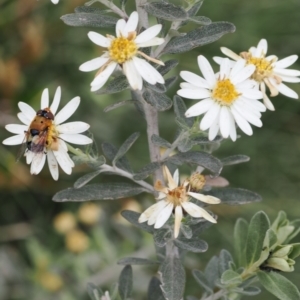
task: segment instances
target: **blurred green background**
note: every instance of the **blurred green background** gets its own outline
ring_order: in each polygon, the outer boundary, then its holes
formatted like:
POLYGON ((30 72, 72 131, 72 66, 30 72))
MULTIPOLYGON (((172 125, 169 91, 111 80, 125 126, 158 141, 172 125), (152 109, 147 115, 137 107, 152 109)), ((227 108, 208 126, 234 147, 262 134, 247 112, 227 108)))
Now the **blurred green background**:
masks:
MULTIPOLYGON (((53 181, 46 166, 39 176, 31 176, 23 157, 16 163, 20 148, 0 145, 0 299, 87 299, 86 282, 92 282, 107 289, 117 280, 121 267, 116 264, 117 260, 125 256, 155 257, 151 237, 132 227, 121 218, 119 212, 123 209, 141 210, 154 201, 144 195, 131 199, 120 200, 112 202, 98 201, 93 202, 96 206, 83 206, 79 203, 56 203, 51 200, 55 193, 72 185, 75 180, 89 170, 87 166, 77 166, 70 177, 62 173, 58 182, 53 181), (61 233, 68 228, 68 234, 61 233), (82 215, 89 216, 87 221, 82 215)), ((57 86, 62 86, 62 99, 60 108, 78 94, 82 101, 72 120, 81 120, 89 123, 99 148, 104 140, 119 146, 132 132, 140 130, 143 134, 132 148, 128 157, 137 170, 149 161, 145 132, 145 122, 132 106, 125 106, 107 113, 102 112, 106 106, 129 98, 128 92, 106 96, 93 95, 88 89, 95 72, 83 73, 78 70, 80 64, 97 56, 100 50, 87 38, 88 28, 67 27, 60 19, 62 15, 73 12, 74 8, 83 4, 83 0, 62 0, 55 6, 48 0, 0 0, 0 140, 12 136, 3 128, 6 124, 17 123, 18 101, 24 101, 34 107, 39 108, 42 90, 48 86, 52 97, 57 86)), ((225 141, 215 155, 220 158, 235 154, 244 154, 252 157, 249 163, 224 168, 222 174, 233 187, 241 187, 255 191, 263 196, 263 202, 239 207, 219 206, 212 209, 219 215, 218 224, 210 228, 203 236, 210 246, 206 254, 188 254, 186 261, 189 277, 193 268, 203 269, 211 256, 218 255, 222 247, 232 251, 232 240, 233 226, 237 218, 243 217, 248 220, 257 211, 264 210, 273 220, 279 210, 285 210, 291 220, 299 217, 300 177, 300 102, 279 95, 273 101, 277 111, 263 113, 263 128, 254 128, 254 135, 250 137, 244 135, 234 143, 230 141, 225 141)), ((281 58, 300 52, 300 2, 296 0, 271 0, 249 1, 227 0, 206 0, 198 14, 206 16, 215 21, 230 21, 238 27, 235 33, 223 36, 219 41, 179 56, 168 55, 161 59, 179 58, 179 64, 174 74, 184 69, 199 73, 195 58, 200 54, 206 55, 217 71, 217 67, 212 61, 212 56, 221 55, 219 48, 225 46, 238 53, 256 45, 261 38, 266 38, 269 45, 268 54, 274 54, 281 58)), ((142 299, 151 276, 157 272, 155 268, 139 267, 134 269, 136 299, 142 299)), ((173 112, 160 113, 160 129, 162 137, 172 142, 176 131, 173 112)), ((202 291, 190 276, 187 287, 188 294, 200 296, 202 291)), ((300 286, 300 267, 298 262, 295 273, 286 275, 300 286)), ((271 300, 276 298, 264 293, 255 299, 271 300)), ((291 84, 290 87, 300 94, 300 84, 291 84)), ((179 80, 168 95, 172 97, 178 88, 179 80)), ((133 11, 133 1, 128 1, 127 12, 133 11)), ((292 69, 300 69, 300 61, 293 64, 292 69)), ((98 31, 104 33, 113 33, 113 30, 98 31)), ((186 100, 187 107, 193 102, 186 100)), ((181 30, 192 29, 190 25, 181 30)))

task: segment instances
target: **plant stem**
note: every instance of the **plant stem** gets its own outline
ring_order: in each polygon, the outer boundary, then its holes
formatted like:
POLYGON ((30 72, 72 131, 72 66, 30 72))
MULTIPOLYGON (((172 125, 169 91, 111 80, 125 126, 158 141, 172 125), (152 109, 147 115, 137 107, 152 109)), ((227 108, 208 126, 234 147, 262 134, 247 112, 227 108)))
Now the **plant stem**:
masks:
POLYGON ((226 290, 221 290, 201 300, 215 300, 219 299, 224 296, 227 292, 226 290))
POLYGON ((89 6, 96 2, 99 2, 111 9, 114 12, 123 18, 126 19, 128 18, 127 14, 115 5, 112 1, 108 0, 93 0, 88 2, 84 5, 89 6))
POLYGON ((136 7, 139 17, 139 29, 143 27, 143 28, 147 29, 149 27, 148 16, 147 12, 143 9, 142 5, 146 4, 147 2, 147 0, 136 0, 136 7))
POLYGON ((172 144, 171 147, 166 150, 161 157, 161 160, 163 160, 169 157, 170 153, 175 149, 182 139, 182 137, 183 137, 185 133, 181 132, 176 139, 172 144))

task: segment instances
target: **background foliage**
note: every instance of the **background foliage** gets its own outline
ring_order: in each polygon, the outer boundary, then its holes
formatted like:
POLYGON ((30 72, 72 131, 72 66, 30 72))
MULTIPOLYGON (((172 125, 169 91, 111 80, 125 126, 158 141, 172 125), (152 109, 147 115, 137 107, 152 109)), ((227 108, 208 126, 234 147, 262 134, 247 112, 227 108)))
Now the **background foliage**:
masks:
MULTIPOLYGON (((104 201, 95 202, 101 209, 102 213, 96 225, 88 225, 82 222, 77 225, 85 234, 89 244, 88 249, 79 254, 71 252, 65 245, 65 235, 60 234, 53 228, 53 220, 58 213, 68 211, 78 215, 80 203, 55 203, 51 201, 53 194, 71 185, 81 175, 89 169, 83 165, 77 167, 71 177, 60 172, 60 180, 54 183, 46 167, 39 176, 31 176, 23 158, 15 164, 19 149, 0 146, 0 299, 87 299, 86 286, 87 281, 109 288, 117 278, 122 266, 115 264, 122 256, 136 256, 147 257, 154 253, 150 236, 130 227, 121 217, 119 211, 123 209, 141 210, 149 205, 152 200, 141 195, 135 199, 117 200, 111 204, 104 201), (45 282, 53 282, 50 287, 45 282)), ((78 68, 80 64, 96 56, 97 48, 87 38, 88 28, 75 28, 66 26, 59 18, 85 2, 81 0, 62 0, 55 6, 48 0, 2 0, 0 4, 0 140, 10 135, 4 128, 5 124, 16 122, 17 102, 24 101, 35 107, 39 107, 41 91, 48 86, 53 95, 57 86, 62 85, 63 104, 75 96, 81 96, 82 102, 73 120, 79 119, 91 124, 91 130, 99 147, 102 142, 107 141, 119 146, 129 135, 138 130, 145 131, 145 122, 132 106, 125 106, 106 113, 102 112, 106 106, 128 98, 127 92, 105 96, 92 94, 88 87, 94 74, 80 72, 78 68)), ((297 218, 299 214, 300 174, 298 166, 300 145, 300 103, 279 95, 273 101, 276 111, 264 113, 262 120, 264 124, 263 129, 255 128, 253 137, 244 136, 234 143, 228 141, 214 154, 220 158, 235 154, 244 154, 252 157, 249 163, 224 168, 222 174, 230 183, 232 187, 242 187, 256 192, 263 196, 263 202, 240 207, 220 206, 211 208, 219 216, 218 223, 202 236, 210 244, 207 253, 189 254, 185 263, 188 268, 203 269, 211 256, 219 254, 221 247, 232 251, 233 225, 239 216, 249 220, 253 213, 263 208, 273 220, 281 208, 286 211, 290 220, 297 218)), ((197 55, 202 54, 209 58, 220 53, 219 46, 225 46, 237 52, 245 50, 265 37, 269 44, 268 54, 275 54, 280 58, 299 53, 299 15, 300 3, 295 0, 282 1, 276 0, 249 1, 227 0, 211 0, 204 2, 199 14, 209 17, 213 21, 229 21, 236 25, 237 31, 233 34, 227 34, 215 43, 193 50, 189 54, 181 55, 177 70, 187 70, 198 73, 198 68, 195 63, 197 55)), ((142 135, 127 155, 137 170, 148 162, 148 150, 146 146, 146 136, 142 135)), ((140 300, 139 293, 146 290, 149 279, 156 270, 155 266, 134 268, 136 298, 140 300)), ((176 128, 172 113, 166 112, 160 114, 161 136, 172 141, 176 128)), ((188 271, 187 291, 200 297, 201 291, 188 271)), ((296 271, 287 276, 295 282, 300 282, 300 269, 296 264, 296 271)), ((270 294, 261 294, 255 299, 274 299, 270 294)), ((168 95, 173 96, 178 88, 178 81, 168 95)), ((300 95, 300 85, 292 85, 293 89, 300 95)), ((164 60, 180 56, 164 55, 164 60)), ((292 69, 300 69, 299 60, 292 69)), ((187 107, 193 102, 186 100, 187 107)), ((128 0, 128 13, 131 4, 128 0)))

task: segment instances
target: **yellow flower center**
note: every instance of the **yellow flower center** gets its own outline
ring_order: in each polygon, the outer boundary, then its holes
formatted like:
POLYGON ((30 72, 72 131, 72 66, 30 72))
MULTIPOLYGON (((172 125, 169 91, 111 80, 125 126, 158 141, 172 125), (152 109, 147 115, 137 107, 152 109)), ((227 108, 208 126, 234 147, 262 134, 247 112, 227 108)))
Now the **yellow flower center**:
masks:
POLYGON ((120 64, 121 64, 135 56, 138 50, 138 48, 134 40, 136 34, 135 32, 131 34, 129 34, 128 38, 120 37, 114 39, 111 44, 110 48, 108 49, 109 51, 110 58, 114 61, 120 64))
POLYGON ((188 198, 186 194, 186 189, 184 186, 180 186, 172 190, 169 190, 167 196, 167 200, 175 206, 178 206, 182 204, 180 203, 187 201, 188 198))
POLYGON ((218 80, 216 85, 213 91, 212 96, 214 99, 222 105, 229 106, 234 102, 239 95, 234 86, 229 79, 226 79, 222 80, 218 80))
POLYGON ((263 81, 264 78, 269 77, 272 73, 273 68, 272 65, 273 61, 269 61, 264 58, 250 57, 249 58, 247 61, 247 64, 251 64, 255 65, 256 69, 251 78, 259 82, 263 81))

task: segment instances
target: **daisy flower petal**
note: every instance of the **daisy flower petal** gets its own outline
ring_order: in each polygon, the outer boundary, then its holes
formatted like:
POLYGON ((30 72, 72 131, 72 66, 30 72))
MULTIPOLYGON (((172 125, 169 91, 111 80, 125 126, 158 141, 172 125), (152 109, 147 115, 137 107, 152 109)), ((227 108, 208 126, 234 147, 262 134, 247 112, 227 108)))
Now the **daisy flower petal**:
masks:
POLYGON ((175 210, 175 214, 174 231, 174 237, 177 238, 179 234, 181 222, 183 216, 182 207, 180 206, 176 206, 175 210))
POLYGON ((57 130, 61 133, 67 133, 72 134, 81 133, 88 130, 90 126, 90 125, 84 122, 76 121, 78 122, 71 122, 63 124, 57 126, 57 130))
POLYGON ((98 69, 102 67, 104 64, 108 62, 109 58, 110 57, 105 57, 101 56, 101 57, 96 58, 86 62, 81 65, 80 64, 79 70, 85 72, 93 71, 98 69))
POLYGON ((143 85, 142 78, 140 74, 137 70, 133 62, 134 61, 126 61, 123 65, 123 70, 127 78, 129 83, 133 90, 141 90, 143 85))
POLYGON ((64 106, 60 112, 55 116, 55 124, 58 125, 62 123, 67 120, 70 116, 72 116, 77 109, 80 103, 80 96, 79 98, 78 96, 74 98, 64 106))
POLYGON ((46 89, 44 89, 42 94, 41 101, 41 109, 43 109, 49 107, 49 91, 47 87, 46 89))
POLYGON ((5 129, 12 133, 20 135, 23 135, 24 138, 24 133, 28 130, 28 126, 24 125, 16 124, 10 124, 5 126, 5 129))
POLYGON ((95 44, 101 47, 102 47, 106 48, 110 46, 110 40, 102 35, 96 32, 90 31, 88 34, 89 39, 95 44))
POLYGON ((204 56, 200 55, 199 57, 198 55, 198 64, 201 71, 203 75, 206 80, 210 85, 211 88, 215 83, 216 82, 215 75, 211 66, 208 61, 204 56))
POLYGON ((54 97, 53 101, 50 107, 51 112, 54 114, 56 114, 60 101, 61 97, 61 87, 59 87, 61 86, 57 87, 54 97))
POLYGON ((36 111, 34 111, 34 109, 26 103, 22 102, 19 102, 18 104, 19 108, 23 114, 24 114, 27 119, 33 120, 33 119, 36 115, 36 111))
POLYGON ((18 145, 23 143, 24 141, 25 143, 25 136, 24 134, 21 134, 17 135, 10 137, 6 139, 2 142, 5 145, 18 145))
POLYGON ((138 14, 135 10, 134 12, 132 12, 124 28, 124 31, 129 32, 127 33, 132 32, 136 31, 136 30, 138 23, 138 14))
POLYGON ((173 208, 173 204, 171 203, 169 203, 159 214, 157 217, 157 219, 154 226, 155 229, 161 228, 167 221, 170 217, 172 213, 173 208))
POLYGON ((295 63, 298 58, 298 56, 296 55, 292 55, 290 56, 289 56, 283 59, 279 60, 275 63, 276 68, 280 68, 283 69, 288 67, 295 63))
POLYGON ((47 156, 48 166, 53 179, 56 180, 58 180, 59 176, 58 164, 56 159, 52 151, 51 150, 47 152, 47 156))
POLYGON ((161 23, 156 25, 152 26, 147 29, 141 33, 135 38, 135 43, 136 41, 137 45, 140 43, 144 43, 152 39, 157 36, 160 31, 161 31, 162 27, 161 23))
POLYGON ((80 134, 69 134, 63 133, 59 136, 64 140, 68 142, 73 144, 84 145, 89 144, 93 142, 90 138, 84 135, 80 134))

